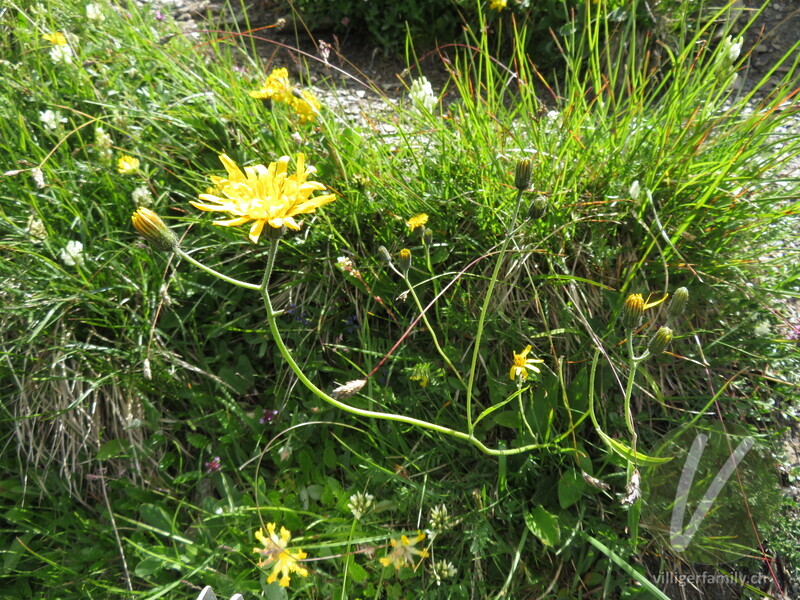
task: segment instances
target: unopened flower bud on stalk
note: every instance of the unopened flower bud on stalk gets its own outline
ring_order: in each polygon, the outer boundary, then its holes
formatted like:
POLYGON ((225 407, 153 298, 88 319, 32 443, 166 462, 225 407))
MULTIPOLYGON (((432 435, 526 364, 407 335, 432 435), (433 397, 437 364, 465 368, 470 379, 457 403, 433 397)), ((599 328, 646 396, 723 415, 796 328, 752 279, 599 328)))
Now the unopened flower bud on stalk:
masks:
POLYGON ((662 326, 656 333, 650 341, 648 349, 653 357, 663 352, 671 341, 673 337, 673 333, 670 328, 662 326))
POLYGON ((621 317, 624 328, 629 331, 637 329, 641 323, 644 309, 644 300, 641 294, 631 294, 625 301, 623 308, 621 317))
POLYGON ((517 162, 515 174, 515 186, 520 192, 524 191, 529 187, 531 178, 532 164, 531 159, 523 159, 517 162))
POLYGON ((387 265, 391 265, 393 262, 390 254, 384 245, 378 247, 378 251, 381 261, 387 265))
POLYGON ((548 206, 548 201, 545 196, 539 195, 533 199, 528 211, 528 217, 533 220, 538 220, 545 216, 548 206))
POLYGON ((176 235, 155 212, 145 207, 140 206, 133 214, 131 218, 134 228, 152 244, 156 249, 164 251, 175 250, 179 247, 179 241, 176 235))
POLYGON ((423 233, 422 239, 425 246, 429 247, 432 245, 433 237, 433 232, 430 228, 426 228, 423 233))
POLYGON ((398 259, 398 265, 400 269, 404 274, 410 269, 412 256, 410 249, 404 248, 399 252, 398 259))
POLYGON ((684 311, 688 302, 689 294, 687 287, 680 287, 673 294, 673 296, 668 308, 668 315, 673 318, 680 316, 684 311))

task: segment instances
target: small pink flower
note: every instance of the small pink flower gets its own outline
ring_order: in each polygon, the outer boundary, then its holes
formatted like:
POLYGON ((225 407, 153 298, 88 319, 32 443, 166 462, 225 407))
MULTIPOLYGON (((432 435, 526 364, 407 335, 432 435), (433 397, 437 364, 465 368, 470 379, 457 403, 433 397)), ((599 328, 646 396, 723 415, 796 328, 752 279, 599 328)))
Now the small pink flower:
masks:
POLYGON ((210 474, 221 471, 221 460, 219 456, 215 456, 211 461, 204 463, 206 469, 206 473, 210 474))

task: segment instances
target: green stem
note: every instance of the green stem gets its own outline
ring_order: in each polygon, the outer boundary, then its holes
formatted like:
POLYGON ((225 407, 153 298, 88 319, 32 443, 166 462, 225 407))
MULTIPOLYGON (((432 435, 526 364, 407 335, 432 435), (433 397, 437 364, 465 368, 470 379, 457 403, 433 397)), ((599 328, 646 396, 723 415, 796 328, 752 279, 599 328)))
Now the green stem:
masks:
POLYGON ((511 233, 516 222, 517 217, 523 192, 521 190, 516 193, 515 208, 513 217, 507 227, 505 237, 501 246, 489 284, 479 318, 470 368, 469 379, 466 392, 466 404, 467 424, 468 430, 471 436, 474 426, 472 420, 472 396, 482 335, 486 316, 491 299, 494 287, 496 283, 503 260, 506 251, 511 238, 511 233))
POLYGON ((427 329, 430 334, 436 349, 442 358, 462 384, 464 386, 464 381, 461 375, 452 363, 441 347, 435 332, 428 320, 425 309, 423 307, 413 287, 406 274, 400 273, 408 289, 412 296, 419 311, 423 321, 427 329))
POLYGON ((179 248, 174 251, 179 256, 202 270, 222 280, 234 285, 255 291, 259 291, 261 286, 245 282, 232 278, 209 267, 201 263, 179 248))

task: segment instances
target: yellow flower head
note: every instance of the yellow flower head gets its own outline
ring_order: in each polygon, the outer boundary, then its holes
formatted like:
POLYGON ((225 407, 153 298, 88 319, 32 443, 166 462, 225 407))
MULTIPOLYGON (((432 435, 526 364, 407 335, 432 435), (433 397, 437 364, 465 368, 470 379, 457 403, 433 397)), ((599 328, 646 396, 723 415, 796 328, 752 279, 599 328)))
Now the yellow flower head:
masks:
POLYGON ((67 41, 65 37, 62 33, 58 32, 43 34, 44 39, 49 42, 54 46, 63 46, 67 45, 67 41))
POLYGON ((514 353, 513 363, 510 370, 510 379, 515 381, 518 377, 523 380, 527 379, 529 370, 538 373, 542 371, 535 365, 544 362, 542 359, 530 359, 526 357, 533 347, 529 345, 520 353, 514 353))
POLYGON ((304 91, 293 94, 291 105, 298 117, 300 123, 313 122, 320 110, 321 104, 311 91, 302 90, 304 91))
POLYGON ((424 227, 427 223, 429 218, 427 214, 421 213, 412 217, 406 221, 406 224, 412 232, 420 227, 424 227))
POLYGON ((307 554, 300 549, 292 550, 287 549, 291 536, 290 532, 282 526, 280 530, 280 536, 276 532, 276 523, 267 523, 267 535, 264 534, 263 529, 259 529, 254 536, 263 544, 263 548, 254 548, 254 552, 261 554, 265 558, 258 563, 260 567, 274 564, 272 572, 267 579, 267 583, 274 583, 280 574, 279 586, 286 587, 290 586, 290 573, 295 573, 302 577, 308 577, 308 570, 299 566, 298 562, 306 558, 307 554))
POLYGON ((490 0, 489 8, 497 11, 501 11, 506 8, 507 4, 507 0, 490 0))
POLYGON ((418 531, 418 535, 410 539, 406 535, 402 535, 400 539, 392 539, 391 542, 392 549, 387 556, 379 559, 381 564, 384 566, 394 565, 397 571, 405 565, 413 565, 416 555, 422 559, 429 556, 428 550, 415 548, 416 544, 425 539, 426 535, 418 531))
POLYGON ((256 244, 265 225, 275 228, 287 227, 298 231, 301 227, 294 219, 295 215, 312 213, 315 209, 335 199, 334 193, 312 197, 313 192, 326 190, 326 186, 319 182, 306 180, 314 171, 306 169, 304 154, 297 154, 296 174, 288 175, 289 156, 284 156, 266 167, 260 164, 245 168, 244 174, 232 159, 224 154, 219 157, 228 172, 228 178, 210 176, 216 192, 200 194, 198 198, 210 203, 189 202, 199 210, 228 212, 233 218, 229 220, 218 220, 213 223, 222 226, 236 226, 252 222, 249 234, 250 239, 256 244))
POLYGON ((269 75, 265 81, 261 89, 250 92, 250 96, 259 99, 267 99, 282 102, 291 102, 292 96, 292 90, 288 75, 288 70, 285 68, 275 68, 269 75))
POLYGON ((138 170, 140 165, 140 161, 134 157, 129 156, 125 155, 118 159, 118 172, 121 174, 129 174, 134 172, 138 170))

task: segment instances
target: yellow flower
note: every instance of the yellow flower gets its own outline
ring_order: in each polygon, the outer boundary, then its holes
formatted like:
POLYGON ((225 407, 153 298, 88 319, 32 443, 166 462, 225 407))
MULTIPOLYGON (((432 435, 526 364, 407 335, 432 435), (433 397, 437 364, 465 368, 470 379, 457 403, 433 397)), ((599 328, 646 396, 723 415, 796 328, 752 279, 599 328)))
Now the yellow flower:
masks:
POLYGON ((285 68, 275 68, 269 75, 262 86, 260 90, 250 92, 250 96, 259 99, 268 99, 280 102, 285 102, 290 103, 292 98, 292 90, 288 75, 288 70, 285 68))
POLYGON ((493 10, 500 11, 506 8, 507 4, 507 0, 490 0, 490 4, 489 8, 493 10))
POLYGON ((264 534, 263 529, 259 529, 254 536, 263 544, 263 548, 254 548, 254 552, 266 557, 258 562, 260 568, 275 563, 272 572, 267 579, 267 583, 274 583, 277 579, 280 572, 279 586, 286 587, 290 585, 290 573, 295 573, 302 577, 308 577, 308 570, 300 566, 298 562, 306 558, 307 554, 300 549, 292 550, 287 549, 291 536, 290 532, 282 526, 280 530, 280 537, 275 531, 276 523, 267 523, 267 535, 264 534))
POLYGON ((392 539, 391 542, 392 549, 387 556, 379 559, 383 566, 388 566, 393 563, 395 567, 398 570, 405 565, 409 564, 413 565, 414 557, 426 558, 429 554, 427 550, 415 548, 415 545, 425 539, 426 535, 418 531, 418 535, 410 539, 406 535, 402 535, 400 539, 392 539))
POLYGON ((542 371, 536 366, 536 364, 545 362, 541 359, 530 359, 526 357, 533 347, 529 345, 520 353, 514 352, 514 356, 513 363, 510 370, 510 379, 515 381, 518 377, 524 380, 527 379, 529 370, 539 373, 542 371))
POLYGON ((429 218, 427 214, 421 213, 412 217, 406 221, 406 224, 413 233, 414 230, 427 224, 429 218))
POLYGON ((306 180, 314 172, 306 169, 304 154, 297 154, 296 174, 289 175, 287 169, 290 158, 286 155, 266 167, 260 164, 245 168, 244 174, 232 159, 224 154, 219 157, 228 172, 228 179, 215 176, 210 176, 216 192, 200 194, 199 199, 212 203, 208 204, 190 201, 192 205, 201 210, 226 212, 235 218, 228 220, 218 220, 213 223, 222 226, 237 226, 253 221, 249 234, 250 239, 256 244, 265 224, 275 228, 288 227, 298 231, 301 227, 294 219, 295 215, 312 213, 318 207, 334 200, 335 194, 328 194, 312 197, 313 192, 326 190, 326 186, 319 182, 306 180))
POLYGON ((134 157, 129 156, 125 155, 118 159, 118 172, 121 174, 129 174, 137 171, 140 165, 140 161, 134 157))
POLYGON ((304 90, 300 92, 293 93, 291 105, 296 114, 298 115, 300 123, 313 122, 320 110, 321 104, 312 92, 304 90))
POLYGON ((67 41, 65 37, 62 33, 58 32, 43 34, 44 39, 49 42, 54 46, 63 46, 67 45, 67 41))

